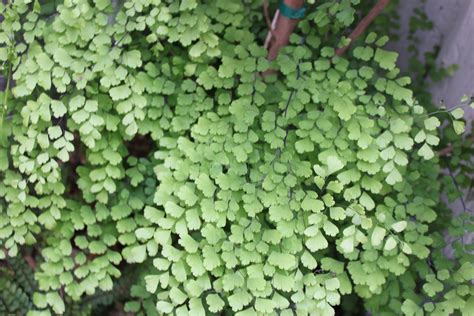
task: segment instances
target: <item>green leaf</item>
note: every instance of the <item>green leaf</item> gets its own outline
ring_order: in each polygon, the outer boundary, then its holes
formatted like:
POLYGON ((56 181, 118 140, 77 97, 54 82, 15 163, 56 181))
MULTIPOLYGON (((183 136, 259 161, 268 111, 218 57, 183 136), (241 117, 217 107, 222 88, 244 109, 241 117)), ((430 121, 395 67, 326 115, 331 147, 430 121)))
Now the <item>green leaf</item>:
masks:
POLYGON ((183 185, 179 190, 177 194, 178 197, 189 206, 193 206, 198 200, 198 198, 195 194, 194 190, 195 189, 190 186, 186 185, 183 185))
POLYGON ((290 270, 295 267, 296 263, 296 259, 293 255, 285 253, 281 253, 273 251, 270 255, 268 259, 268 262, 273 265, 278 267, 281 269, 286 270, 290 270))
POLYGON ((436 294, 442 291, 444 287, 442 283, 439 281, 433 276, 429 282, 423 285, 423 289, 430 297, 434 297, 436 294))
POLYGON ((457 108, 452 111, 451 112, 452 117, 456 120, 458 120, 462 118, 463 118, 464 114, 464 110, 463 109, 458 107, 459 108, 457 108))
POLYGON ((319 250, 324 249, 328 247, 328 243, 326 239, 321 232, 318 232, 315 236, 307 239, 305 243, 309 250, 313 252, 315 252, 319 250))
POLYGON ((94 2, 96 5, 96 6, 99 10, 103 10, 108 7, 111 3, 109 0, 94 0, 94 2))
POLYGON ((216 189, 216 187, 207 174, 201 174, 196 180, 196 184, 199 190, 201 190, 206 197, 211 197, 213 196, 216 189))
POLYGON ((201 41, 199 41, 191 47, 189 51, 189 55, 194 58, 196 58, 202 55, 206 49, 206 48, 205 44, 201 41))
POLYGON ((170 298, 175 305, 180 305, 184 303, 188 298, 186 294, 178 288, 176 287, 171 288, 171 289, 169 294, 170 298))
POLYGON ((323 229, 326 234, 326 235, 334 237, 339 233, 339 231, 338 227, 328 220, 327 222, 326 220, 323 226, 323 229))
POLYGON ((440 122, 438 118, 434 117, 430 117, 430 118, 424 120, 424 125, 427 130, 431 131, 435 130, 440 126, 440 122))
MULTIPOLYGON (((90 116, 90 114, 84 110, 79 110, 72 115, 72 119, 78 124, 81 124, 85 122, 90 116)), ((90 126, 90 124, 86 123, 83 125, 90 126)))
POLYGON ((71 99, 69 103, 69 107, 72 112, 74 112, 83 106, 86 100, 84 96, 80 95, 77 95, 72 98, 71 99))
POLYGON ((50 126, 48 129, 48 134, 51 139, 57 139, 62 136, 62 131, 60 127, 58 126, 50 126))
POLYGON ((382 49, 378 47, 375 53, 374 60, 379 63, 380 67, 386 70, 392 70, 395 68, 395 64, 398 57, 398 53, 394 52, 390 52, 382 49))
POLYGON ((339 279, 337 278, 330 278, 325 281, 325 286, 328 291, 335 291, 339 289, 340 285, 339 279))
POLYGON ((298 153, 313 152, 314 150, 314 145, 309 138, 305 138, 301 140, 300 140, 295 143, 295 147, 298 153))
POLYGON ((360 203, 365 209, 369 210, 373 210, 375 207, 375 203, 372 198, 368 194, 364 192, 361 196, 359 200, 360 203))
POLYGON ((461 121, 453 121, 453 127, 456 134, 460 135, 464 133, 465 131, 465 122, 461 121))
POLYGON ((59 118, 60 118, 65 115, 67 111, 66 107, 61 101, 53 100, 51 102, 51 109, 53 112, 54 117, 59 118))
POLYGON ((179 9, 182 11, 187 10, 191 10, 196 8, 198 4, 197 4, 196 0, 182 0, 179 9))
POLYGON ((153 263, 154 267, 160 271, 165 271, 169 269, 170 263, 171 262, 166 259, 160 258, 155 258, 153 261, 153 263))
POLYGON ((414 316, 423 315, 423 312, 421 308, 416 303, 409 299, 408 299, 406 300, 405 300, 401 308, 402 312, 407 316, 414 316))
POLYGON ((345 121, 346 121, 350 120, 353 114, 356 113, 357 108, 355 106, 349 99, 345 98, 337 98, 336 100, 332 102, 334 109, 338 114, 339 118, 345 121))
POLYGON ((317 262, 315 258, 307 251, 304 251, 300 259, 301 263, 306 267, 311 270, 314 270, 317 266, 317 262))
POLYGON ((33 295, 33 302, 35 305, 36 306, 43 309, 47 307, 47 304, 46 295, 38 292, 35 292, 33 295))
POLYGON ((419 150, 418 153, 421 156, 426 160, 429 160, 433 158, 434 157, 434 153, 430 146, 427 146, 429 145, 425 143, 419 150))
POLYGON ((142 227, 144 228, 140 228, 135 231, 135 235, 136 235, 138 239, 144 240, 148 240, 152 238, 155 231, 155 229, 151 227, 142 227))
POLYGON ((410 131, 410 126, 403 120, 399 118, 396 119, 391 121, 390 124, 390 128, 392 132, 397 134, 410 131))
POLYGON ((394 231, 399 233, 405 230, 407 226, 407 222, 405 221, 400 221, 395 223, 390 227, 394 230, 394 231))
POLYGON ((389 236, 385 242, 384 251, 390 251, 394 249, 397 245, 397 241, 391 236, 389 236))
POLYGON ((234 312, 241 310, 252 301, 252 297, 249 293, 244 290, 238 290, 228 297, 228 301, 230 306, 234 312))
POLYGON ((186 234, 187 235, 181 235, 179 241, 180 245, 183 246, 187 253, 195 253, 198 249, 199 245, 191 236, 186 234))
POLYGON ((256 298, 255 305, 255 309, 260 312, 263 313, 270 313, 274 311, 275 307, 276 307, 274 302, 270 299, 256 298))
POLYGON ((410 246, 406 243, 402 243, 402 250, 404 253, 409 255, 412 254, 412 250, 410 246))
POLYGON ((173 310, 174 306, 170 302, 159 300, 156 305, 156 310, 164 314, 171 314, 171 313, 173 310))
POLYGON ((181 207, 175 203, 171 201, 167 201, 164 207, 166 213, 172 216, 172 217, 179 218, 182 216, 185 210, 185 209, 181 207))
POLYGON ((326 161, 328 168, 328 175, 332 174, 340 170, 345 166, 344 164, 338 157, 334 156, 329 156, 326 161))
MULTIPOLYGON (((324 208, 324 204, 321 200, 317 199, 317 194, 314 192, 308 192, 308 193, 305 197, 301 203, 301 207, 303 210, 317 212, 322 211, 324 208)), ((278 211, 279 213, 283 213, 286 211, 284 210, 291 211, 284 206, 280 206, 282 207, 278 208, 282 210, 278 211)))
POLYGON ((342 240, 340 246, 342 249, 344 253, 352 253, 354 250, 354 240, 352 236, 351 236, 342 240))
POLYGON ((216 313, 220 311, 224 308, 225 303, 224 302, 220 297, 219 295, 215 294, 210 294, 206 296, 206 301, 209 307, 209 310, 214 313, 216 313))
POLYGON ((385 237, 386 231, 384 228, 376 226, 374 229, 371 236, 371 244, 376 247, 380 245, 385 237))
POLYGON ((123 53, 122 58, 122 60, 123 64, 131 68, 136 68, 142 65, 141 56, 141 55, 140 51, 136 50, 131 50, 123 53))
POLYGON ((144 215, 146 219, 153 223, 158 224, 160 219, 163 218, 163 212, 155 208, 150 206, 146 206, 144 210, 144 215))
POLYGON ((111 88, 109 91, 110 97, 111 95, 112 100, 117 101, 125 99, 131 95, 131 91, 128 85, 125 84, 123 85, 111 88))
POLYGON ((344 209, 340 207, 331 207, 330 210, 330 217, 335 220, 342 220, 346 217, 344 209))
POLYGON ((367 36, 365 40, 365 43, 368 44, 373 44, 377 39, 377 34, 374 32, 370 32, 367 36))
POLYGON ((39 54, 35 56, 38 63, 38 64, 42 70, 46 71, 50 71, 52 68, 54 64, 54 63, 47 54, 43 53, 39 53, 39 54))
POLYGON ((416 141, 414 142, 420 143, 426 140, 426 133, 422 130, 420 130, 417 134, 414 139, 416 141))
POLYGON ((64 313, 65 311, 65 306, 63 301, 57 292, 50 292, 46 294, 46 300, 48 303, 53 309, 55 313, 60 314, 64 313))
POLYGON ((386 182, 390 185, 394 185, 402 181, 402 177, 400 173, 397 168, 393 168, 393 169, 388 175, 386 178, 386 182))
POLYGON ((373 48, 369 47, 363 47, 359 46, 354 49, 354 56, 359 59, 366 61, 367 61, 371 60, 374 55, 374 51, 373 48))
POLYGON ((157 289, 160 279, 160 275, 146 275, 145 278, 146 290, 151 293, 155 293, 157 289))
POLYGON ((88 100, 85 102, 84 109, 85 111, 92 113, 92 112, 96 112, 98 109, 98 102, 95 100, 88 100))
POLYGON ((62 67, 66 68, 72 64, 73 62, 73 60, 65 49, 61 48, 55 50, 53 57, 55 61, 59 63, 62 67))
POLYGON ((133 262, 138 263, 143 262, 146 258, 147 256, 146 247, 145 245, 141 245, 139 246, 135 246, 130 250, 130 254, 127 258, 129 262, 133 262))
POLYGON ((474 296, 472 296, 468 298, 465 304, 461 309, 461 314, 464 315, 470 315, 469 313, 473 314, 472 313, 472 312, 474 309, 474 296))

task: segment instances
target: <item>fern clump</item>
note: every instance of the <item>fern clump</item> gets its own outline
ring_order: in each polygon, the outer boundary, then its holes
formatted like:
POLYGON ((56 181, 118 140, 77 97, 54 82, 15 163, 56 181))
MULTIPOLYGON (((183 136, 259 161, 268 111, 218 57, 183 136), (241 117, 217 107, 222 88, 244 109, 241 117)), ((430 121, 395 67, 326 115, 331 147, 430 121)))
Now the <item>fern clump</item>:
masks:
POLYGON ((441 253, 444 242, 441 234, 449 211, 440 206, 439 164, 433 148, 438 145, 439 118, 428 114, 412 95, 409 78, 400 76, 395 64, 397 55, 383 48, 389 38, 371 33, 345 56, 334 56, 341 34, 353 21, 359 0, 319 1, 299 24, 299 32, 273 62, 268 62, 262 43, 266 29, 259 1, 142 0, 125 2, 70 0, 47 6, 35 1, 19 0, 1 4, 2 23, 0 57, 11 77, 4 98, 0 145, 0 257, 15 257, 25 245, 40 247, 41 257, 34 275, 38 283, 30 316, 68 313, 68 300, 77 301, 114 288, 114 283, 127 263, 136 266, 137 279, 124 310, 141 315, 203 315, 223 312, 241 315, 332 315, 347 295, 354 293, 363 299, 367 308, 377 315, 406 315, 467 313, 472 305, 472 261, 469 254, 458 250, 456 260, 447 260, 441 253), (265 77, 259 74, 270 69, 280 69, 279 75, 265 77))

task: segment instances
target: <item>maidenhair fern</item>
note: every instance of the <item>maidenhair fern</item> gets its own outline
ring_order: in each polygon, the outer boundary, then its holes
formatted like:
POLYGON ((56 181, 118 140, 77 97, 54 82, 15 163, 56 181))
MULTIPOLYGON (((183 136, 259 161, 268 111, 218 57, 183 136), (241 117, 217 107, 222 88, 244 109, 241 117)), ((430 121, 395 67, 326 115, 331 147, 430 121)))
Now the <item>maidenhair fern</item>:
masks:
MULTIPOLYGON (((355 20, 359 0, 313 1, 295 36, 274 62, 269 62, 262 44, 266 29, 259 0, 234 1, 160 0, 117 1, 97 0, 34 1, 16 0, 1 4, 0 59, 8 84, 3 99, 0 144, 0 259, 16 257, 22 248, 33 244, 41 253, 34 276, 39 285, 33 296, 34 304, 21 306, 32 315, 66 314, 71 302, 114 290, 114 283, 127 263, 135 266, 137 279, 124 310, 141 315, 204 315, 216 313, 247 315, 332 315, 348 294, 356 293, 374 315, 466 315, 474 309, 472 256, 469 251, 458 251, 452 260, 443 256, 443 231, 449 224, 450 211, 440 204, 440 165, 436 153, 440 120, 413 97, 409 78, 400 76, 395 64, 398 55, 383 48, 389 38, 370 33, 342 57, 334 55, 344 32, 355 20), (279 75, 261 76, 267 69, 280 69, 279 75)), ((452 111, 455 128, 460 131, 461 113, 452 111)))
POLYGON ((0 267, 0 315, 25 315, 29 309, 33 308, 32 296, 37 287, 36 283, 33 276, 34 271, 29 267, 25 261, 17 258, 9 258, 8 261, 1 262, 0 267))

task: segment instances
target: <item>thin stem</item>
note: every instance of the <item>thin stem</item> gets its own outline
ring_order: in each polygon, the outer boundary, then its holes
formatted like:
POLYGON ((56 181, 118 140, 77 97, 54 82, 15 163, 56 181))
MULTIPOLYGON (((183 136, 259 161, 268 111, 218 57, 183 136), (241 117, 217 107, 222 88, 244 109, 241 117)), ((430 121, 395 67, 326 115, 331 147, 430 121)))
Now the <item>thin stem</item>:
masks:
POLYGON ((436 114, 445 113, 449 113, 457 109, 458 108, 462 108, 465 106, 461 105, 460 105, 453 107, 454 108, 438 110, 430 113, 425 114, 424 116, 432 116, 436 114))
MULTIPOLYGON (((463 209, 463 213, 472 213, 472 210, 467 207, 464 197, 464 193, 461 189, 456 179, 453 171, 451 167, 448 162, 447 167, 448 171, 451 178, 455 187, 458 192, 459 196, 459 199, 462 205, 463 209)), ((462 247, 465 252, 469 253, 471 252, 465 249, 466 243, 464 239, 466 236, 467 232, 465 227, 466 223, 465 219, 462 219, 462 226, 464 229, 464 234, 457 240, 461 240, 462 247)))
POLYGON ((468 208, 464 199, 464 195, 456 179, 452 169, 448 162, 447 167, 449 174, 452 180, 454 185, 460 196, 460 201, 462 205, 464 213, 465 212, 470 212, 472 211, 468 208))

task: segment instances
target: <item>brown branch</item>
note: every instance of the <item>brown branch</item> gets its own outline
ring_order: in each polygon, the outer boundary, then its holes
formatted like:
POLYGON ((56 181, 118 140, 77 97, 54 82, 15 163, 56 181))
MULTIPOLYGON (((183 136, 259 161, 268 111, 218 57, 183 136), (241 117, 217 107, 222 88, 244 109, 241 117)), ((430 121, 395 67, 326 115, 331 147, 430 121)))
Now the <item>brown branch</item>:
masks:
POLYGON ((34 270, 35 270, 36 266, 36 262, 34 258, 30 255, 29 254, 24 256, 24 259, 28 265, 29 266, 34 270))
MULTIPOLYGON (((265 45, 268 51, 267 59, 272 60, 277 57, 279 51, 289 43, 289 39, 299 21, 300 20, 295 19, 291 19, 280 14, 278 9, 268 34, 266 44, 268 45, 265 45)), ((285 4, 295 9, 301 8, 304 4, 304 0, 284 0, 285 4)))
MULTIPOLYGON (((268 10, 268 1, 264 0, 263 3, 264 13, 267 25, 270 27, 263 47, 268 50, 267 60, 273 60, 277 57, 279 50, 287 45, 290 37, 299 20, 295 19, 290 19, 280 14, 279 10, 276 10, 272 21, 270 21, 268 10)), ((286 5, 296 9, 303 7, 304 3, 304 0, 284 0, 286 5)), ((273 69, 269 69, 260 74, 264 77, 272 74, 276 74, 277 70, 273 69)))
MULTIPOLYGON (((452 152, 454 148, 452 144, 450 142, 445 148, 441 149, 438 153, 438 155, 442 157, 443 156, 449 156, 452 152)), ((465 139, 464 141, 473 141, 474 143, 474 136, 472 136, 470 137, 465 139)))
POLYGON ((379 0, 376 4, 371 10, 360 22, 357 26, 352 32, 349 36, 350 42, 349 44, 336 50, 336 56, 340 56, 344 54, 353 42, 363 34, 367 28, 379 14, 383 11, 385 7, 389 4, 390 0, 379 0))
POLYGON ((447 156, 452 152, 453 148, 452 144, 450 142, 445 148, 441 149, 438 153, 439 156, 447 156))

